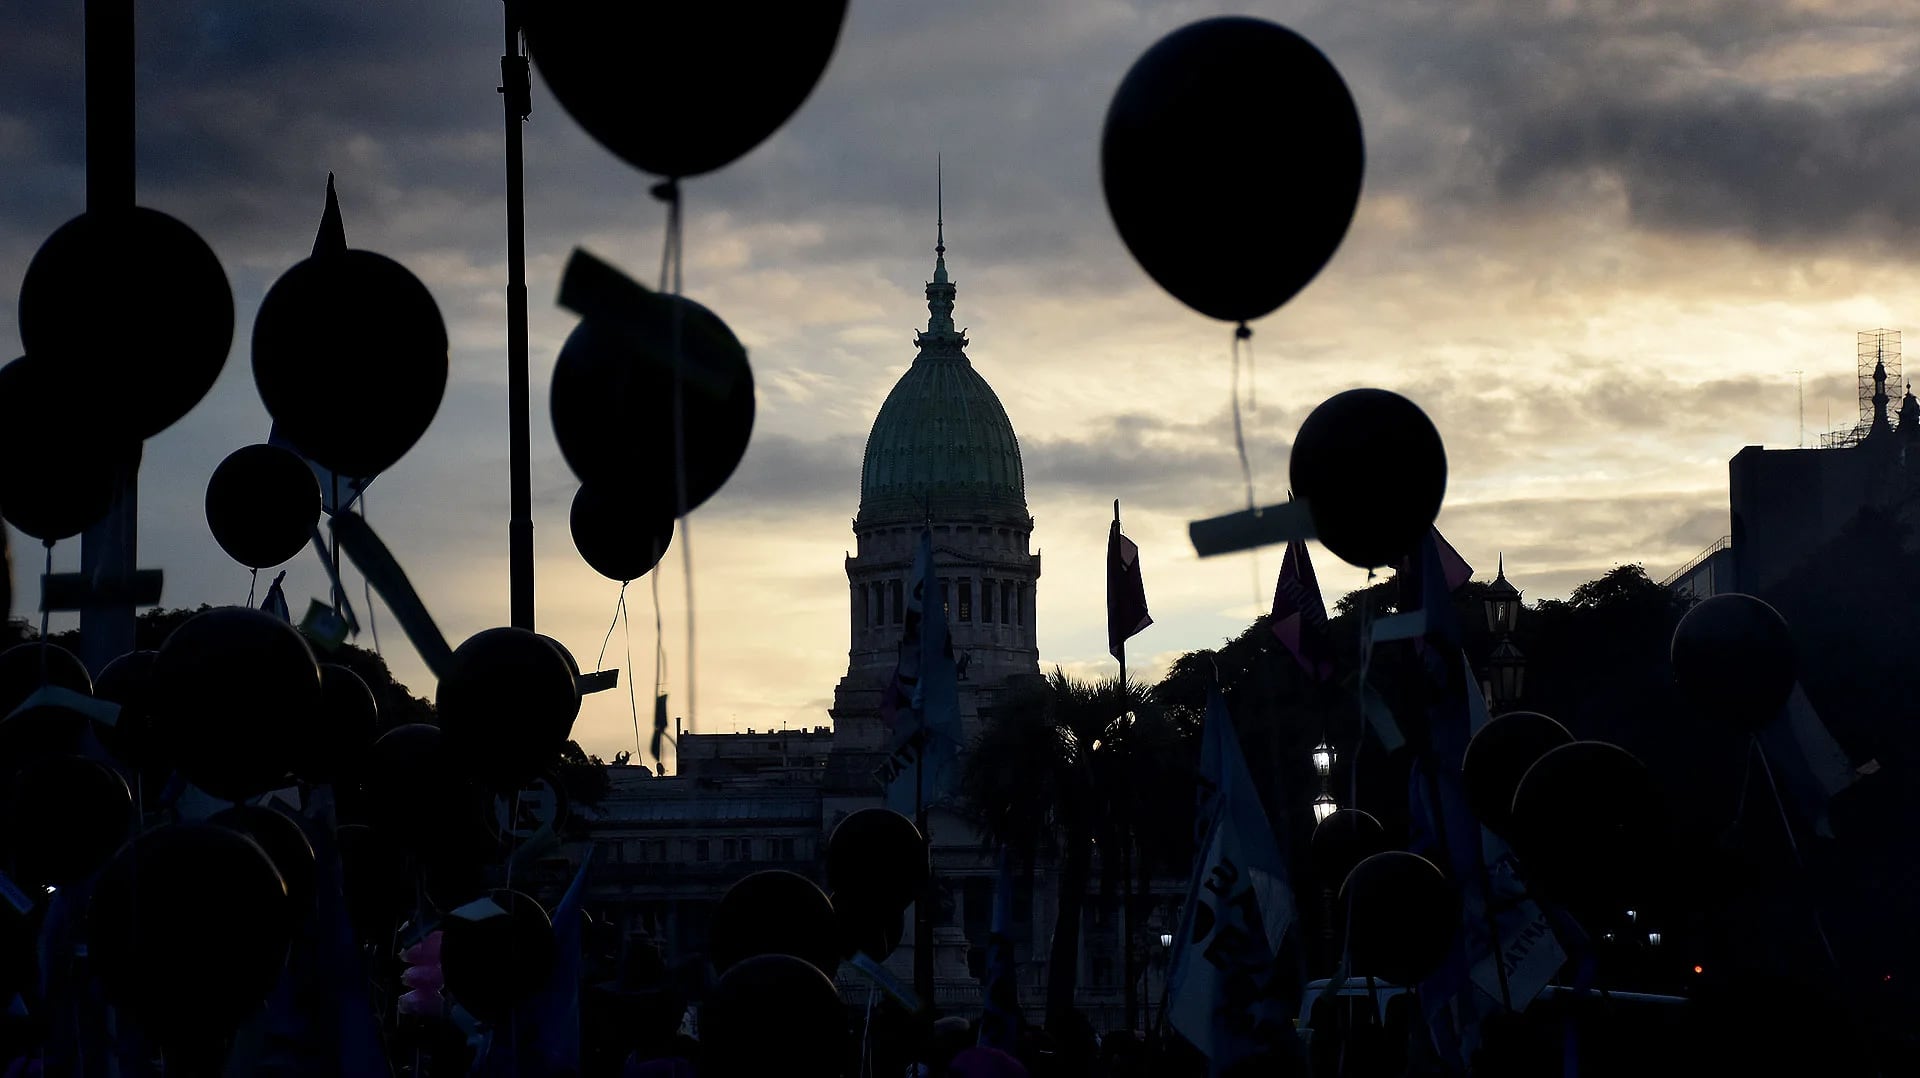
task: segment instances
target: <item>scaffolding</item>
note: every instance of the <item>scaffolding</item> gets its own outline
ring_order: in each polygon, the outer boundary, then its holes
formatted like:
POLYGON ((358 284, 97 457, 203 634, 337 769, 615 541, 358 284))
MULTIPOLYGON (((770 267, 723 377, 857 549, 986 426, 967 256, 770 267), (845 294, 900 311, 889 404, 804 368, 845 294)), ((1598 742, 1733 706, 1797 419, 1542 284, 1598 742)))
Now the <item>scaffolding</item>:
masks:
POLYGON ((1853 427, 1824 434, 1819 439, 1822 448, 1842 448, 1858 445, 1870 430, 1874 414, 1875 369, 1884 364, 1886 383, 1889 387, 1901 386, 1901 330, 1881 328, 1856 332, 1856 360, 1858 387, 1858 419, 1853 427))

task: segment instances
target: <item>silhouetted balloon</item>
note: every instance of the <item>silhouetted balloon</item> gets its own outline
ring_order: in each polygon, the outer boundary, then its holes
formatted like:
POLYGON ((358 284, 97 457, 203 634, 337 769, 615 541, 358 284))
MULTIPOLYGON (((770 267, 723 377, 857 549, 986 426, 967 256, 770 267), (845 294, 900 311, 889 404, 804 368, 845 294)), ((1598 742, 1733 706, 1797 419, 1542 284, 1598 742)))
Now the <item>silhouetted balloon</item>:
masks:
POLYGON ((363 771, 380 728, 377 701, 366 684, 352 669, 336 664, 320 664, 321 700, 311 723, 294 731, 295 747, 293 769, 299 777, 314 784, 331 783, 349 776, 356 777, 363 771))
POLYGON ((545 988, 555 959, 554 933, 548 914, 530 897, 511 890, 495 890, 487 898, 489 909, 454 911, 443 921, 441 959, 446 989, 460 1005, 482 1021, 496 1022, 505 1017, 514 1004, 545 988))
POLYGON ((166 753, 186 779, 215 797, 238 802, 286 784, 298 731, 312 723, 320 700, 320 674, 310 648, 296 629, 273 615, 245 607, 223 607, 197 614, 178 627, 163 644, 155 665, 153 685, 156 731, 166 753))
POLYGON ((1341 809, 1331 814, 1316 826, 1310 842, 1310 854, 1316 873, 1326 887, 1336 890, 1359 862, 1375 854, 1392 849, 1382 825, 1373 815, 1357 809, 1341 809))
POLYGON ((372 477, 393 465, 418 441, 438 411, 448 376, 448 339, 440 312, 428 289, 400 263, 366 250, 317 254, 287 270, 263 298, 253 332, 253 372, 262 400, 284 437, 310 459, 342 475, 372 477))
POLYGON ((226 276, 215 254, 189 226, 158 211, 135 206, 81 214, 54 231, 29 263, 20 289, 19 334, 26 353, 73 368, 82 377, 93 411, 129 442, 154 436, 187 414, 213 386, 228 357, 234 330, 233 300, 226 276))
POLYGON ((256 569, 276 566, 295 557, 307 544, 321 512, 320 490, 314 472, 297 454, 277 446, 258 444, 240 448, 225 458, 211 476, 206 493, 206 517, 213 536, 226 553, 241 564, 256 569))
POLYGON ((1123 241, 1147 273, 1176 299, 1212 318, 1246 322, 1277 309, 1310 282, 1339 247, 1354 213, 1364 169, 1363 142, 1356 107, 1337 70, 1316 47, 1290 30, 1257 18, 1230 17, 1202 20, 1175 31, 1150 48, 1127 72, 1107 112, 1102 143, 1102 178, 1108 206, 1123 241))
POLYGON ((415 903, 414 883, 403 850, 385 834, 364 824, 345 824, 337 828, 335 834, 340 857, 342 894, 356 935, 362 942, 390 945, 393 932, 400 919, 415 903))
POLYGON ((0 516, 27 534, 44 542, 70 538, 105 517, 112 505, 122 473, 136 467, 142 450, 139 441, 84 428, 91 407, 75 369, 59 367, 54 360, 29 356, 0 367, 0 430, 6 430, 11 451, 0 455, 0 516))
POLYGON ((315 856, 311 843, 299 824, 286 814, 264 805, 243 804, 232 806, 210 817, 207 822, 233 830, 251 839, 266 853, 280 875, 286 888, 288 914, 296 928, 313 909, 316 892, 316 869, 315 856))
POLYGON ((1448 471, 1444 445, 1434 425, 1416 404, 1397 394, 1382 389, 1355 389, 1336 394, 1314 409, 1300 428, 1291 452, 1290 473, 1293 494, 1307 503, 1320 542, 1340 558, 1359 568, 1375 568, 1396 562, 1428 534, 1442 504, 1448 471))
POLYGON ((838 968, 840 957, 839 936, 832 903, 818 886, 801 875, 783 870, 765 870, 748 875, 734 884, 722 899, 713 916, 710 933, 710 951, 715 969, 723 971, 744 960, 762 954, 791 954, 807 960, 829 974, 838 968))
POLYGON ((581 673, 577 660, 566 646, 553 637, 542 634, 538 635, 561 654, 577 681, 581 673))
POLYGON ((849 1046, 847 1010, 828 975, 796 956, 773 954, 750 958, 727 970, 700 1011, 701 1073, 719 1078, 748 1078, 776 1074, 808 1078, 834 1078, 842 1073, 849 1046))
POLYGON ((491 846, 491 835, 482 827, 483 819, 473 810, 474 794, 444 746, 443 731, 429 724, 413 723, 392 728, 375 740, 363 781, 371 824, 408 850, 420 854, 450 854, 457 849, 461 856, 491 846))
POLYGON ((915 824, 902 814, 882 808, 868 808, 851 813, 837 825, 829 839, 826 859, 827 881, 837 897, 854 898, 884 911, 897 913, 907 908, 923 892, 928 876, 928 855, 925 841, 915 824))
POLYGON ((1599 741, 1578 741, 1548 751, 1525 773, 1513 797, 1511 842, 1530 883, 1543 894, 1582 908, 1611 909, 1645 894, 1659 870, 1667 839, 1659 793, 1645 766, 1627 750, 1599 741))
POLYGON ((439 720, 449 755, 483 782, 503 791, 522 786, 554 764, 567 739, 580 704, 577 682, 568 663, 546 640, 528 630, 502 627, 477 633, 457 648, 436 692, 439 720))
POLYGON ((1379 978, 1398 985, 1416 985, 1441 966, 1461 926, 1461 904, 1455 888, 1432 862, 1406 851, 1386 851, 1366 858, 1353 868, 1340 890, 1338 902, 1348 918, 1347 939, 1354 974, 1379 978))
POLYGON ((120 849, 96 880, 88 915, 88 959, 110 1002, 137 1018, 143 1031, 165 1048, 225 1037, 259 1007, 282 974, 291 934, 284 882, 267 854, 252 839, 212 824, 173 824, 150 830, 120 849))
POLYGON ((644 499, 623 499, 618 493, 594 486, 584 486, 575 494, 570 513, 570 530, 577 550, 588 565, 601 575, 623 583, 640 578, 657 565, 669 546, 675 525, 672 511, 648 504, 644 499))
POLYGON ((30 763, 12 780, 7 807, 7 833, 13 856, 13 877, 21 883, 65 886, 84 880, 103 864, 126 841, 133 824, 132 800, 125 781, 100 762, 73 755, 50 755, 30 763))
POLYGON ((1694 605, 1678 622, 1670 649, 1675 678, 1693 705, 1714 718, 1747 730, 1757 730, 1777 719, 1792 693, 1797 677, 1797 649, 1786 620, 1769 604, 1749 594, 1730 593, 1712 596, 1694 605))
POLYGON ((5 780, 39 759, 59 755, 83 755, 88 753, 92 722, 85 714, 56 705, 41 705, 21 709, 0 721, 0 782, 5 780))
POLYGON ((39 640, 13 646, 0 653, 0 719, 10 714, 45 684, 90 696, 95 689, 85 666, 74 654, 59 646, 39 640))
POLYGON ((850 961, 856 953, 864 953, 878 961, 884 961, 900 944, 904 935, 904 912, 855 894, 837 892, 831 897, 841 957, 850 961))
POLYGON ((1472 736, 1462 760, 1462 782, 1467 803, 1480 822, 1497 835, 1510 838, 1513 797, 1525 773, 1546 753, 1575 740, 1562 724, 1545 715, 1532 712, 1509 712, 1494 718, 1472 736))
POLYGON ((93 690, 97 698, 120 706, 112 727, 96 726, 94 732, 110 755, 119 763, 141 801, 142 811, 157 811, 173 768, 159 742, 155 724, 151 685, 158 652, 153 650, 139 650, 117 657, 102 670, 93 690))
POLYGON ((608 5, 578 0, 552 0, 527 8, 528 43, 544 80, 571 117, 607 149, 640 170, 677 179, 715 170, 742 156, 779 128, 807 98, 831 58, 845 14, 846 0, 818 0, 766 7, 747 19, 701 4, 608 5), (751 79, 752 93, 738 93, 742 78, 751 79))
POLYGON ((692 300, 646 292, 646 299, 627 314, 633 324, 596 318, 583 321, 568 338, 556 362, 551 391, 551 410, 555 439, 570 468, 583 483, 604 486, 644 521, 678 515, 676 448, 684 450, 686 510, 697 508, 724 485, 746 452, 755 417, 754 380, 746 353, 730 329, 714 314, 692 300), (677 445, 675 431, 674 324, 678 316, 684 445, 677 445))

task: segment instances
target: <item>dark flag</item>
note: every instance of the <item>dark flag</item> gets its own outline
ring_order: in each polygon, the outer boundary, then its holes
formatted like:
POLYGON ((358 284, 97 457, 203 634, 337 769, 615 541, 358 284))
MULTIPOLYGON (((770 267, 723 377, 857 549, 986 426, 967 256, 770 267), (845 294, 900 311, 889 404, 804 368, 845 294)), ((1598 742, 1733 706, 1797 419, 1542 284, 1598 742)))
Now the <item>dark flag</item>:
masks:
POLYGON ((277 617, 283 621, 291 623, 290 609, 282 587, 287 572, 281 571, 272 583, 261 606, 262 610, 277 617))
POLYGON ((1152 624, 1145 596, 1137 545, 1121 533, 1116 501, 1116 515, 1110 533, 1107 561, 1107 590, 1109 650, 1116 659, 1124 661, 1124 642, 1152 624))
POLYGON ((1324 682, 1333 675, 1334 666, 1323 597, 1304 542, 1296 539, 1287 545, 1276 586, 1270 618, 1270 629, 1306 673, 1316 682, 1324 682))
POLYGON ((1003 844, 999 850, 993 909, 991 917, 984 990, 985 1006, 978 1037, 979 1044, 1011 1052, 1017 1045, 1020 1023, 1013 932, 1014 877, 1008 848, 1003 844))
POLYGON ((347 249, 343 220, 335 191, 333 174, 329 172, 323 218, 318 230, 312 254, 316 256, 324 254, 342 252, 347 249))

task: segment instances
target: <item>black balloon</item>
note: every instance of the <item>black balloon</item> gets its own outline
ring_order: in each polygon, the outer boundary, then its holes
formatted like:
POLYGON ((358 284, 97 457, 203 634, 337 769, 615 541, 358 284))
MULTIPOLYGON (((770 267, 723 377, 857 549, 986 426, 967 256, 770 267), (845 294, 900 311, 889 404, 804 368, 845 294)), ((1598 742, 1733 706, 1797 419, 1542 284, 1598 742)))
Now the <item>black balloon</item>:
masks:
POLYGON ((12 875, 21 883, 65 886, 84 880, 109 859, 126 840, 133 825, 132 799, 124 779, 98 761, 72 755, 49 755, 32 762, 13 778, 7 805, 6 830, 13 857, 12 875))
POLYGON ((227 359, 235 325, 229 283, 215 254, 188 225, 152 209, 129 207, 81 214, 53 232, 28 265, 20 292, 19 333, 26 353, 70 366, 81 375, 94 408, 129 442, 154 436, 187 414, 213 386, 227 359))
POLYGON ((816 884, 802 876, 785 870, 765 870, 748 875, 731 886, 714 913, 710 934, 710 950, 714 967, 723 972, 741 961, 763 954, 789 954, 805 959, 830 975, 838 968, 841 955, 839 933, 831 901, 816 884))
POLYGON ((159 742, 154 719, 152 679, 159 652, 141 649, 116 658, 102 670, 94 688, 96 697, 120 706, 114 724, 95 731, 111 756, 125 768, 135 786, 144 812, 160 808, 160 799, 172 770, 159 742))
POLYGON ((915 824, 902 814, 883 808, 869 808, 854 812, 838 823, 829 839, 827 853, 827 880, 837 899, 852 898, 886 912, 899 913, 920 896, 928 877, 928 854, 925 841, 915 824))
POLYGON ((1251 320, 1278 308, 1310 282, 1339 247, 1355 210, 1364 169, 1364 151, 1357 109, 1339 73, 1316 47, 1290 30, 1257 18, 1228 17, 1202 20, 1175 31, 1150 48, 1129 70, 1110 104, 1102 139, 1102 178, 1108 206, 1123 241, 1146 272, 1175 298, 1209 317, 1231 321, 1251 320))
POLYGON ((106 516, 114 501, 122 475, 131 475, 140 460, 141 443, 129 437, 88 431, 83 434, 91 402, 86 398, 76 369, 59 367, 54 360, 30 356, 0 367, 0 430, 6 430, 11 450, 0 456, 0 517, 35 538, 47 543, 75 536, 106 516))
POLYGON ((577 549, 587 564, 602 576, 624 583, 643 576, 658 564, 669 546, 675 525, 672 511, 650 504, 650 498, 628 499, 613 491, 594 486, 583 486, 576 494, 570 510, 570 531, 577 549))
POLYGON ((251 839, 267 854, 282 878, 288 896, 287 911, 296 927, 312 911, 316 895, 316 867, 314 850, 307 836, 298 823, 286 814, 264 805, 243 804, 232 806, 210 817, 207 822, 230 829, 251 839))
POLYGON ((376 700, 363 679, 351 669, 337 664, 320 664, 321 688, 320 702, 311 723, 292 732, 295 740, 293 767, 299 777, 314 784, 329 783, 358 774, 365 768, 368 756, 379 733, 379 714, 376 700))
POLYGON ((569 669, 577 680, 582 672, 576 659, 568 648, 555 638, 539 633, 541 639, 545 641, 559 653, 567 663, 569 669))
POLYGON ((10 714, 44 685, 65 689, 83 695, 91 695, 95 689, 84 664, 72 653, 57 645, 37 641, 15 645, 0 653, 0 719, 10 714))
POLYGON ((267 854, 252 839, 212 824, 173 824, 148 831, 120 849, 96 880, 88 913, 88 959, 110 1002, 138 1019, 141 1029, 164 1046, 201 1043, 227 1036, 259 1006, 282 975, 291 934, 284 882, 267 854))
POLYGON ((492 908, 480 911, 453 911, 442 923, 441 963, 446 989, 456 1002, 482 1021, 497 1022, 506 1017, 513 1005, 544 989, 555 961, 555 941, 550 917, 535 900, 518 892, 498 889, 486 897, 492 908))
POLYGON ((1443 441, 1431 421, 1415 403, 1387 390, 1364 388, 1345 391, 1324 401, 1304 420, 1291 450, 1290 473, 1293 494, 1307 503, 1320 543, 1351 565, 1369 569, 1391 564, 1415 549, 1431 527, 1443 502, 1448 470, 1443 441))
POLYGON ((320 701, 320 672, 306 641, 292 626, 268 613, 244 607, 225 607, 199 613, 178 627, 163 644, 155 664, 153 689, 157 735, 168 757, 188 780, 215 797, 237 802, 285 785, 293 759, 297 731, 312 723, 320 701))
POLYGON ((846 0, 810 0, 755 9, 751 18, 703 4, 604 4, 580 0, 551 0, 527 8, 529 47, 550 90, 576 122, 610 151, 641 170, 675 179, 717 170, 748 152, 781 126, 810 94, 832 55, 845 14, 846 0), (742 78, 751 81, 751 93, 739 93, 742 78))
POLYGON ((439 720, 448 753, 481 781, 507 791, 525 784, 558 761, 581 703, 571 665, 543 638, 528 630, 504 627, 486 630, 468 639, 455 652, 437 691, 439 720))
POLYGON ((1474 734, 1465 752, 1462 765, 1462 782, 1468 805, 1482 824, 1499 836, 1510 837, 1513 797, 1525 773, 1546 753, 1575 740, 1560 722, 1535 712, 1509 712, 1493 718, 1474 734))
POLYGON ((850 961, 856 953, 864 953, 878 961, 884 961, 900 944, 904 935, 904 912, 856 894, 835 892, 831 898, 838 936, 840 956, 850 961))
POLYGON ((1514 792, 1511 842, 1531 885, 1545 895, 1584 909, 1613 910, 1646 896, 1660 872, 1667 838, 1659 793, 1647 769, 1635 756, 1618 746, 1596 741, 1579 741, 1550 750, 1529 768, 1514 792))
POLYGON ((448 340, 442 316, 430 292, 409 270, 391 259, 360 249, 318 254, 292 267, 274 284, 262 301, 253 332, 253 372, 261 398, 283 435, 308 458, 342 475, 372 477, 394 464, 420 439, 438 410, 448 378, 448 340))
POLYGON ((1392 848, 1381 823, 1371 814, 1355 809, 1341 809, 1331 814, 1316 826, 1310 842, 1310 855, 1316 873, 1325 887, 1336 891, 1357 864, 1369 857, 1392 848))
POLYGON ((1797 650, 1788 624, 1771 605, 1751 595, 1731 593, 1712 596, 1694 605, 1679 621, 1670 647, 1675 678, 1694 706, 1716 719, 1749 731, 1763 728, 1779 716, 1790 697, 1797 678, 1797 650))
POLYGON ((838 1078, 849 1053, 848 1012, 829 976, 798 957, 772 953, 746 960, 726 971, 700 1011, 701 1073, 716 1078, 756 1078, 773 1073, 801 1078, 838 1078))
POLYGON ((555 439, 570 468, 584 484, 603 486, 646 522, 697 508, 726 483, 746 451, 755 418, 754 380, 746 352, 730 329, 715 314, 689 299, 644 292, 620 323, 601 318, 584 320, 568 338, 555 364, 550 401, 555 439), (674 356, 676 315, 682 368, 680 416, 684 439, 676 438, 674 356), (686 500, 681 507, 675 450, 682 450, 686 500))
POLYGON ((206 516, 210 530, 223 550, 242 565, 257 569, 276 566, 296 556, 307 544, 321 512, 321 495, 314 471, 295 453, 273 445, 257 444, 238 449, 223 460, 209 480, 205 501, 206 516))
POLYGON ((487 820, 474 808, 475 794, 445 748, 442 730, 431 725, 416 723, 393 727, 375 741, 365 772, 364 783, 369 819, 376 828, 410 852, 446 860, 475 856, 492 849, 493 837, 487 820))
POLYGON ((1461 903, 1455 888, 1432 862, 1406 851, 1387 851, 1365 858, 1352 870, 1340 890, 1338 901, 1347 919, 1347 941, 1354 975, 1381 978, 1396 985, 1413 986, 1432 974, 1445 960, 1461 926, 1461 903))

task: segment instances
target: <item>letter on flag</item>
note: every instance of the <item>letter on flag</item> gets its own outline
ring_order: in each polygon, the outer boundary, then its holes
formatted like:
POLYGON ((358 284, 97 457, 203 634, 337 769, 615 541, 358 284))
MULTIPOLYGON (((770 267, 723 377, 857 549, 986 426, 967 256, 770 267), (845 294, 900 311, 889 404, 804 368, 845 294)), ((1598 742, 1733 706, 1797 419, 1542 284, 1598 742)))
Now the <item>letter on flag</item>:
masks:
POLYGON ((1137 545, 1121 533, 1117 501, 1116 514, 1110 533, 1107 561, 1107 588, 1109 651, 1116 659, 1124 662, 1124 642, 1152 624, 1145 597, 1137 545))
POLYGON ((1324 602, 1304 541, 1294 540, 1287 545, 1276 587, 1270 619, 1270 630, 1313 681, 1322 683, 1331 677, 1334 669, 1324 602))

